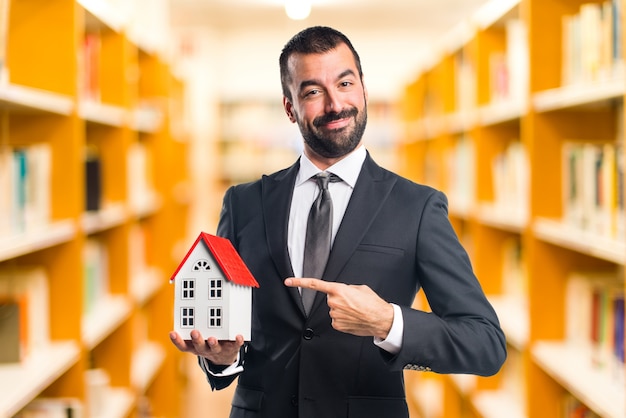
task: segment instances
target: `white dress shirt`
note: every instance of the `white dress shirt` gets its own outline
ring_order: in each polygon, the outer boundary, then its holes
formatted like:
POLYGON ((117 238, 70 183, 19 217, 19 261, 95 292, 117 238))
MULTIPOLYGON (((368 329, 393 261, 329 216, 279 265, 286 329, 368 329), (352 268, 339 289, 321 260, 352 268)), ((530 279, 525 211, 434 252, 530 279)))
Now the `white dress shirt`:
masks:
MULTIPOLYGON (((288 249, 293 270, 295 277, 301 277, 303 269, 304 250, 307 222, 310 209, 319 192, 316 180, 311 178, 322 171, 313 164, 303 153, 300 159, 300 168, 296 178, 289 218, 288 231, 288 249)), ((333 205, 333 213, 331 231, 331 243, 333 242, 342 220, 366 156, 366 148, 361 145, 347 156, 324 171, 337 175, 341 178, 341 182, 328 183, 333 205)), ((401 309, 397 305, 392 304, 394 311, 394 320, 388 336, 385 340, 374 338, 374 343, 389 352, 394 354, 398 352, 402 344, 403 324, 401 309)))

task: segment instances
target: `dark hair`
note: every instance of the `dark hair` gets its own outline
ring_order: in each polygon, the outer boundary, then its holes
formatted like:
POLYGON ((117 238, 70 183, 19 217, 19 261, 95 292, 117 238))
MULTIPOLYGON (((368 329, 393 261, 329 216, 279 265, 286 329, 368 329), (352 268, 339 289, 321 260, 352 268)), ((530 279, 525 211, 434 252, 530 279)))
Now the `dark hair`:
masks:
POLYGON ((350 41, 344 34, 332 28, 323 26, 314 26, 303 30, 291 38, 284 46, 279 59, 281 83, 284 96, 291 100, 292 98, 288 88, 288 85, 291 80, 287 65, 290 56, 297 53, 304 54, 316 54, 325 53, 334 49, 342 43, 349 47, 353 55, 359 75, 362 79, 362 71, 360 58, 350 41))

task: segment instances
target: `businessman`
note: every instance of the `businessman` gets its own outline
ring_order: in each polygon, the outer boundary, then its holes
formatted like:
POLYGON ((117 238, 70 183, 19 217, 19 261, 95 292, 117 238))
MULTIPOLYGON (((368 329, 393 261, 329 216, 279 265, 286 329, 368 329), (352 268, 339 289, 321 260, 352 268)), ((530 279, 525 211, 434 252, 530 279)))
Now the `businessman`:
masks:
POLYGON ((403 369, 427 372, 490 375, 497 373, 506 358, 506 343, 496 315, 473 272, 468 256, 448 221, 446 196, 429 186, 416 184, 376 165, 361 140, 367 123, 367 94, 359 57, 348 37, 329 27, 312 27, 297 33, 284 47, 279 59, 284 108, 287 118, 298 125, 304 142, 303 153, 293 166, 250 183, 231 187, 225 194, 217 234, 230 239, 261 286, 253 292, 251 341, 220 341, 192 330, 192 341, 184 341, 175 333, 170 334, 171 341, 182 351, 195 354, 213 389, 225 388, 238 378, 230 416, 234 418, 263 418, 408 417, 403 378, 403 369), (432 313, 410 308, 418 291, 424 291, 432 313))

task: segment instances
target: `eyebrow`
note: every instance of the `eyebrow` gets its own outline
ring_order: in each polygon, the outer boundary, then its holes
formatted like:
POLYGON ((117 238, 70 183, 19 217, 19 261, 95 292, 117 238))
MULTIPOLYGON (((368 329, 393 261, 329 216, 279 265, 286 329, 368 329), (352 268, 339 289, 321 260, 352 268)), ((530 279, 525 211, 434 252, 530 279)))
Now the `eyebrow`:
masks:
MULTIPOLYGON (((316 80, 312 79, 308 80, 305 80, 300 83, 299 90, 300 92, 306 88, 307 87, 313 85, 317 85, 321 84, 316 80)), ((351 69, 347 69, 338 75, 337 80, 339 80, 349 75, 356 76, 355 72, 351 69)))

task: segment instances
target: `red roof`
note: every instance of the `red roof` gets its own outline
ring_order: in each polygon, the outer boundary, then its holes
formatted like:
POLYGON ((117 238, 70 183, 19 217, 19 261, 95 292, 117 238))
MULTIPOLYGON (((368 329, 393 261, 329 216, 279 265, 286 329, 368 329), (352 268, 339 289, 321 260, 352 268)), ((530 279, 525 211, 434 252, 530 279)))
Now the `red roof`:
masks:
POLYGON ((230 241, 226 238, 220 237, 206 233, 202 231, 188 252, 171 277, 169 282, 173 282, 176 276, 196 247, 201 240, 204 243, 219 265, 224 274, 226 279, 236 284, 251 287, 259 287, 259 285, 243 261, 230 241))

